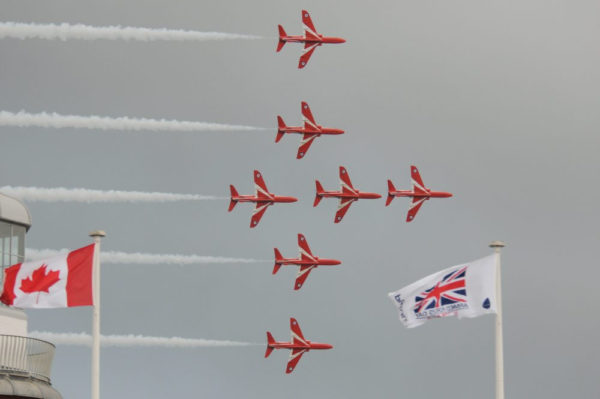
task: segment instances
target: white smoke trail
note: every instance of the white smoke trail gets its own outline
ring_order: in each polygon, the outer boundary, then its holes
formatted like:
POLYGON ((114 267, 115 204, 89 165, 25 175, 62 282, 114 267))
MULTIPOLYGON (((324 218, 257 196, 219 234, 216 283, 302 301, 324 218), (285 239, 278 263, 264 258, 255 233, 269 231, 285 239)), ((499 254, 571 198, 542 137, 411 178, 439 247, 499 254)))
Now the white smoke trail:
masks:
MULTIPOLYGON (((166 254, 129 253, 113 251, 102 251, 100 255, 102 263, 117 264, 173 265, 215 264, 222 264, 243 263, 245 264, 270 262, 267 260, 263 260, 244 258, 237 258, 213 256, 188 255, 166 254)), ((27 260, 33 260, 49 258, 62 254, 69 253, 68 249, 55 250, 49 249, 33 249, 27 248, 25 252, 25 256, 27 260)))
POLYGON ((70 39, 83 40, 95 40, 99 39, 114 40, 159 41, 202 41, 225 40, 246 40, 261 39, 261 36, 215 32, 208 32, 146 28, 113 26, 97 27, 80 24, 42 24, 28 23, 0 22, 0 38, 31 39, 61 40, 65 41, 70 39))
MULTIPOLYGON (((195 339, 176 337, 151 337, 131 334, 129 335, 102 335, 100 339, 101 345, 107 347, 157 347, 180 348, 219 347, 234 347, 259 345, 261 344, 224 340, 195 339)), ((84 333, 58 333, 33 331, 29 333, 30 337, 48 341, 54 344, 61 345, 85 346, 89 347, 93 344, 91 335, 84 333)))
POLYGON ((0 126, 59 128, 80 128, 105 130, 148 131, 168 131, 191 132, 222 131, 250 131, 271 130, 264 128, 240 125, 233 125, 216 123, 172 120, 143 118, 87 116, 65 115, 44 112, 34 114, 23 111, 16 112, 0 111, 0 126))
POLYGON ((184 194, 153 192, 123 191, 111 190, 107 191, 84 189, 50 188, 2 186, 0 190, 1 193, 16 197, 23 200, 32 202, 36 201, 49 202, 84 202, 88 203, 99 202, 107 203, 140 202, 164 202, 187 201, 214 200, 223 200, 228 198, 224 197, 190 194, 184 194))

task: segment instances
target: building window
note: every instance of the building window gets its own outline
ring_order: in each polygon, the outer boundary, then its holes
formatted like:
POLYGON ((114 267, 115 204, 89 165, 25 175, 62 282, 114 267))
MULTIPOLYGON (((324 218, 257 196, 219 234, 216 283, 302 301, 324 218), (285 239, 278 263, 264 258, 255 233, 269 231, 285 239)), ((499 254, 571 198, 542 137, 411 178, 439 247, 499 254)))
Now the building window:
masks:
POLYGON ((4 275, 4 269, 11 265, 23 262, 24 258, 24 241, 26 229, 22 226, 11 224, 6 222, 0 221, 0 268, 1 266, 0 282, 2 282, 4 275))

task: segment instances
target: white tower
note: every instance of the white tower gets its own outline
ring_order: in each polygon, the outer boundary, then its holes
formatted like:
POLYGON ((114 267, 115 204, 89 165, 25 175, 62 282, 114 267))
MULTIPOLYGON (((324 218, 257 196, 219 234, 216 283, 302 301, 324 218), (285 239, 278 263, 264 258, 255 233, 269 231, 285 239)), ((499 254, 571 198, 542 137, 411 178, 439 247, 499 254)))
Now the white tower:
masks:
MULTIPOLYGON (((52 343, 27 337, 27 317, 24 311, 0 304, 0 398, 15 398, 62 399, 61 394, 50 385, 50 372, 55 348, 52 343)), ((25 249, 25 236, 31 225, 31 216, 24 204, 18 200, 0 193, 0 290, 4 276, 4 269, 11 265, 23 262, 25 249)))

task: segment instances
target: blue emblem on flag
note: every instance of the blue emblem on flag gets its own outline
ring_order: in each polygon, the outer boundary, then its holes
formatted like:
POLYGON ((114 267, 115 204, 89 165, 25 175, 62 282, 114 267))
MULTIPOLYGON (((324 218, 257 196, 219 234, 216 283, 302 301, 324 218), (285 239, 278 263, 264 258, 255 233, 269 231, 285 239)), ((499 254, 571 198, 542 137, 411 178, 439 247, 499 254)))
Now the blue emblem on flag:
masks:
POLYGON ((489 298, 486 298, 483 303, 482 306, 483 308, 488 309, 489 309, 491 305, 490 302, 489 298))

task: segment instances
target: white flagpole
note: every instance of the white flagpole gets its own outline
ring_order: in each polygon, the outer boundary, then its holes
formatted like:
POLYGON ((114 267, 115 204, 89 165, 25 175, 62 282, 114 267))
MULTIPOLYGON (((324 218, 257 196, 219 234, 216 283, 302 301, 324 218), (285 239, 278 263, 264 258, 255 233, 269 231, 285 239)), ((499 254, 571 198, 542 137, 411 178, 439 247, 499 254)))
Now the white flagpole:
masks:
POLYGON ((91 377, 91 399, 100 399, 99 388, 100 360, 100 275, 100 245, 102 237, 106 236, 105 232, 101 230, 97 230, 90 233, 89 235, 94 239, 95 245, 93 272, 93 320, 92 331, 93 335, 92 350, 91 377))
POLYGON ((505 245, 505 243, 501 241, 493 241, 489 246, 494 249, 496 256, 496 310, 497 308, 496 323, 495 351, 496 359, 496 390, 495 399, 504 399, 504 389, 503 344, 502 314, 501 265, 501 250, 505 245))

